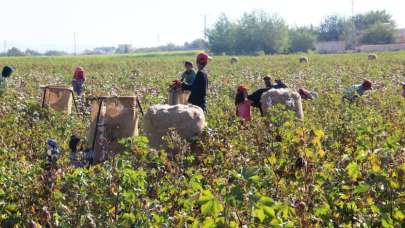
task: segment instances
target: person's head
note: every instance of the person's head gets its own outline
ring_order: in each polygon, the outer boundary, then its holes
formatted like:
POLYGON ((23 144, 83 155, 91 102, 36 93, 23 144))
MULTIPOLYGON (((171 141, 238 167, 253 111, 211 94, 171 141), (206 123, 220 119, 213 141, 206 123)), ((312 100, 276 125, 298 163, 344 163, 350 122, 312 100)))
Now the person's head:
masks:
POLYGON ((368 80, 364 80, 362 84, 363 89, 366 90, 371 90, 372 88, 372 82, 368 80))
POLYGON ((237 89, 237 93, 235 99, 235 105, 239 104, 243 102, 247 99, 247 88, 243 85, 239 85, 237 89))
POLYGON ((11 76, 11 74, 15 71, 13 70, 15 69, 10 66, 5 66, 2 71, 2 77, 6 78, 11 76))
POLYGON ((77 66, 79 67, 76 67, 74 74, 75 79, 77 77, 85 78, 84 77, 84 70, 81 66, 77 66))
POLYGON ((405 90, 405 81, 403 82, 401 82, 401 84, 404 90, 405 90))
POLYGON ((193 63, 190 61, 185 61, 184 66, 187 71, 194 69, 193 68, 193 63))
POLYGON ((197 55, 196 62, 198 66, 199 71, 200 70, 204 68, 208 64, 208 60, 210 59, 209 55, 205 53, 201 53, 197 55))
POLYGON ((271 88, 273 84, 272 83, 272 78, 269 76, 265 76, 263 79, 266 87, 269 88, 271 88))

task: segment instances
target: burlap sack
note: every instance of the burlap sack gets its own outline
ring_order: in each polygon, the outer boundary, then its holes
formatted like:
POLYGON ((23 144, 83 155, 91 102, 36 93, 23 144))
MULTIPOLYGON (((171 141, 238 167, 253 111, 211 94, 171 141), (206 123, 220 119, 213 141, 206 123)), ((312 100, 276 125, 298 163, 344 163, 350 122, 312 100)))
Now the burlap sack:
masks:
POLYGON ((46 86, 41 88, 43 89, 42 104, 43 106, 47 106, 59 112, 65 112, 68 114, 72 113, 71 112, 73 100, 72 91, 72 87, 56 86, 46 86))
POLYGON ((168 102, 169 105, 176 105, 181 104, 185 105, 188 104, 188 99, 191 93, 190 91, 181 89, 182 88, 177 88, 179 89, 169 89, 169 93, 168 102))
POLYGON ((94 142, 94 162, 101 162, 116 154, 121 152, 125 149, 117 142, 121 139, 138 135, 138 118, 136 102, 136 97, 102 97, 92 102, 91 111, 91 123, 88 135, 89 146, 92 147, 94 142), (98 116, 98 128, 96 132, 97 117, 98 116), (101 109, 99 108, 101 103, 101 109))

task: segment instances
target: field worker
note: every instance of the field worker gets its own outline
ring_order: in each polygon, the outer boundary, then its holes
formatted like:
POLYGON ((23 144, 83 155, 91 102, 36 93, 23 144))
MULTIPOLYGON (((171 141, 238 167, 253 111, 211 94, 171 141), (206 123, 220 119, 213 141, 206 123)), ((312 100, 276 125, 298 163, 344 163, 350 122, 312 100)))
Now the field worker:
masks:
POLYGON ((192 85, 195 79, 196 75, 196 74, 193 67, 193 63, 190 61, 186 61, 184 64, 185 69, 186 69, 184 73, 182 74, 181 78, 181 82, 183 82, 188 85, 192 85))
POLYGON ((244 121, 251 121, 251 107, 252 101, 250 101, 247 97, 248 93, 247 89, 244 85, 240 85, 237 89, 237 93, 235 98, 236 114, 239 117, 244 121))
POLYGON ((405 81, 403 82, 401 82, 402 87, 403 91, 402 90, 402 95, 405 99, 405 81))
POLYGON ((0 79, 0 97, 5 91, 7 86, 6 83, 6 78, 10 77, 11 75, 14 71, 14 69, 10 66, 5 66, 2 71, 2 75, 0 79))
POLYGON ((273 87, 272 78, 269 76, 265 76, 263 79, 263 80, 265 84, 265 88, 271 88, 273 87))
POLYGON ((205 113, 207 108, 207 103, 206 99, 208 87, 208 77, 205 68, 207 65, 210 58, 207 53, 200 53, 197 57, 196 61, 198 69, 195 79, 192 85, 188 85, 185 83, 182 84, 182 88, 186 90, 190 90, 191 92, 188 102, 194 105, 198 106, 203 109, 205 113))
POLYGON ((306 89, 302 88, 301 87, 298 91, 298 92, 300 95, 302 99, 307 100, 311 100, 316 98, 317 96, 318 98, 318 93, 314 91, 310 91, 306 89))
POLYGON ((265 88, 262 88, 257 90, 250 95, 247 96, 247 97, 251 102, 251 106, 256 107, 254 108, 259 108, 261 115, 263 115, 263 112, 261 108, 262 107, 260 101, 262 94, 273 88, 272 78, 269 76, 265 76, 263 79, 265 86, 265 88))
POLYGON ((353 101, 357 98, 364 95, 365 92, 372 89, 372 82, 368 80, 364 80, 362 84, 356 84, 349 88, 345 93, 344 98, 350 100, 348 101, 353 101))
POLYGON ((74 89, 75 93, 79 96, 82 94, 85 80, 85 72, 83 68, 79 66, 77 67, 76 67, 72 81, 73 91, 74 89))
POLYGON ((272 88, 276 89, 287 88, 289 87, 283 82, 279 79, 274 81, 277 83, 273 84, 272 88))

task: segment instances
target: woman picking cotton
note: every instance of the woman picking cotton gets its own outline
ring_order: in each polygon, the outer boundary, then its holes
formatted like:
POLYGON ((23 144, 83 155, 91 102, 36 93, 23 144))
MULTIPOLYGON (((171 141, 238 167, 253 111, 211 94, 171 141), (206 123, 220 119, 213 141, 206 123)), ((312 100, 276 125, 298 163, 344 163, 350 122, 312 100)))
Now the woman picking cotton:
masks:
POLYGON ((2 96, 5 91, 7 86, 6 81, 7 78, 11 76, 11 75, 14 71, 14 69, 13 68, 9 66, 5 66, 2 71, 2 76, 0 78, 0 96, 2 96))
POLYGON ((242 121, 251 121, 251 110, 252 100, 251 102, 248 98, 248 92, 247 88, 243 85, 240 85, 237 90, 237 93, 235 98, 236 114, 242 121))
POLYGON ((349 100, 349 101, 353 101, 360 97, 364 95, 366 91, 371 90, 372 90, 372 82, 368 80, 364 80, 362 84, 358 84, 352 85, 348 90, 347 89, 343 98, 349 100))
POLYGON ((82 94, 84 86, 85 78, 85 73, 84 69, 80 66, 76 67, 72 81, 72 84, 74 92, 79 96, 82 94))

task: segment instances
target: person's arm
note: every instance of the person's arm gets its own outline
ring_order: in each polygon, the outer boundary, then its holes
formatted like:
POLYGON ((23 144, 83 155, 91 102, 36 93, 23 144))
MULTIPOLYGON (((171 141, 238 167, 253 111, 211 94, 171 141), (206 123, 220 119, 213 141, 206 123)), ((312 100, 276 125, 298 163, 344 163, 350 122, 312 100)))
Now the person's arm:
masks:
POLYGON ((193 85, 188 85, 183 82, 181 85, 181 86, 183 90, 187 90, 191 91, 192 90, 194 83, 193 84, 193 85))
POLYGON ((206 74, 203 74, 201 86, 201 89, 203 97, 207 96, 208 84, 208 79, 206 74))

